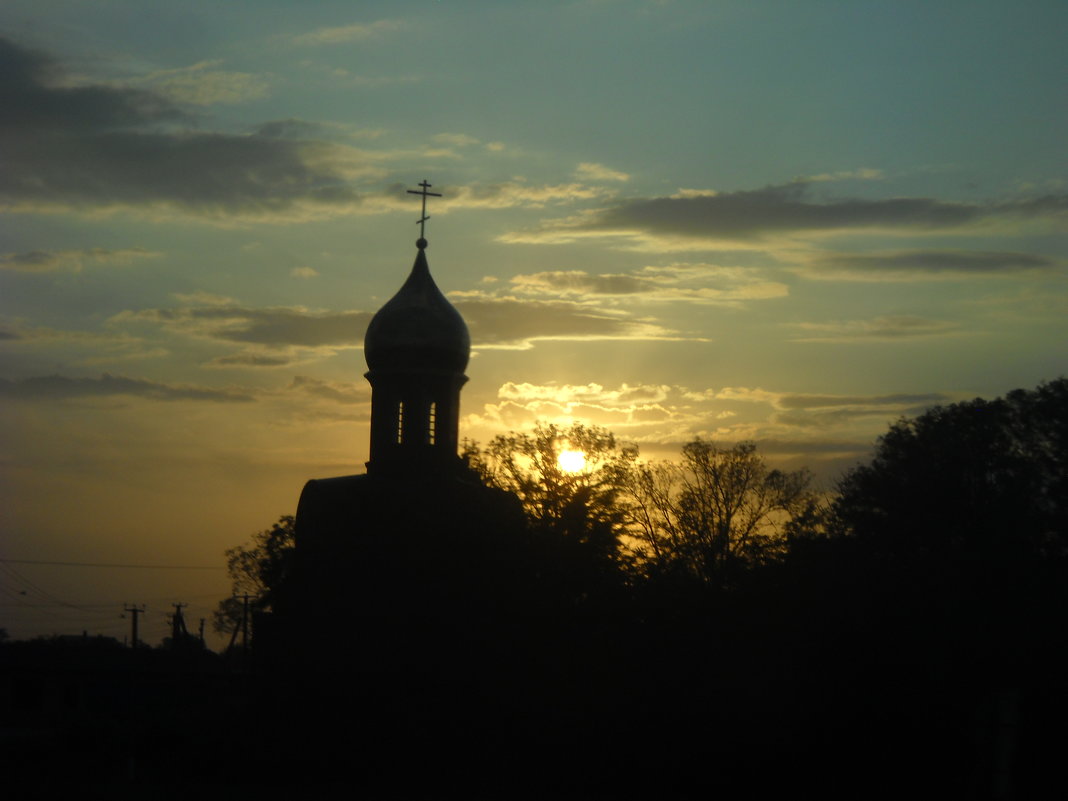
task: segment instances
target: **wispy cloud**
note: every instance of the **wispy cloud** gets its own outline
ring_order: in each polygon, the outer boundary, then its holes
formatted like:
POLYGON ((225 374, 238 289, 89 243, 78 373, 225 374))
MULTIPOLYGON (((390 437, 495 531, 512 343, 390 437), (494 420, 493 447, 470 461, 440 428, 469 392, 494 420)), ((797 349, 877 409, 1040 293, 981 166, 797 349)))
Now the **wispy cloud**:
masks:
POLYGON ((630 179, 630 175, 621 171, 616 170, 597 163, 587 162, 579 163, 575 170, 574 176, 580 180, 591 181, 608 181, 625 182, 630 179))
POLYGON ((729 443, 751 438, 759 441, 763 451, 782 457, 811 456, 825 461, 858 456, 870 448, 868 441, 856 438, 858 424, 866 431, 874 421, 890 421, 903 414, 915 414, 934 404, 955 400, 942 393, 870 395, 803 394, 746 387, 693 389, 677 385, 648 384, 607 386, 592 382, 586 384, 506 382, 498 388, 496 402, 486 404, 481 411, 467 416, 468 424, 492 430, 523 428, 538 420, 567 423, 576 418, 608 427, 621 436, 661 453, 666 444, 675 449, 698 435, 729 443))
POLYGON ((562 404, 577 402, 607 405, 617 405, 632 406, 636 404, 658 403, 667 399, 672 390, 670 385, 631 385, 624 383, 615 388, 607 387, 593 382, 582 385, 560 384, 541 384, 506 382, 499 387, 498 398, 516 401, 547 400, 562 404))
POLYGON ((858 253, 825 253, 811 257, 799 272, 810 278, 833 280, 867 281, 959 280, 963 278, 1008 276, 1030 271, 1047 270, 1063 264, 1056 259, 1036 253, 937 249, 858 253))
MULTIPOLYGON (((111 329, 133 329, 149 326, 182 336, 240 346, 240 351, 213 357, 206 366, 217 367, 275 368, 330 355, 342 350, 362 347, 364 335, 373 313, 362 311, 314 311, 299 307, 247 307, 209 297, 211 304, 123 311, 108 320, 111 329)), ((576 301, 521 298, 472 291, 451 293, 455 304, 468 323, 474 347, 528 349, 541 340, 598 340, 619 339, 672 340, 688 338, 650 319, 622 309, 604 308, 576 301)))
MULTIPOLYGON (((0 141, 9 171, 0 190, 0 208, 17 211, 79 211, 97 213, 119 210, 148 217, 183 215, 221 223, 259 221, 289 222, 351 214, 373 214, 411 206, 403 185, 367 189, 367 181, 380 179, 389 172, 383 165, 403 158, 457 158, 450 148, 424 148, 416 151, 364 150, 322 139, 323 127, 297 120, 280 120, 264 124, 252 135, 194 132, 174 128, 189 120, 172 101, 158 92, 98 85, 63 87, 53 83, 61 68, 46 56, 0 38, 0 63, 7 78, 0 90, 5 116, 0 125, 0 141)), ((454 186, 439 209, 532 207, 594 199, 602 191, 583 184, 537 185, 517 180, 491 184, 454 186)), ((450 134, 451 146, 461 146, 462 134, 450 134)))
POLYGON ((287 389, 342 404, 364 404, 370 401, 370 388, 366 382, 349 382, 329 381, 302 375, 294 377, 287 389))
POLYGON ((649 319, 635 316, 622 310, 601 308, 582 303, 562 300, 544 300, 503 297, 474 291, 451 294, 455 305, 467 322, 475 347, 528 349, 538 340, 672 340, 685 338, 649 319))
POLYGON ((550 271, 516 276, 511 279, 513 289, 517 292, 566 296, 604 295, 626 300, 718 304, 785 297, 789 291, 785 284, 764 280, 749 270, 706 264, 680 264, 643 268, 629 273, 591 274, 584 271, 550 271))
MULTIPOLYGON (((445 196, 435 200, 435 209, 440 213, 461 209, 472 209, 541 208, 552 205, 561 205, 598 198, 603 195, 603 190, 580 183, 558 184, 532 184, 518 179, 494 183, 477 183, 456 185, 434 184, 434 191, 442 190, 445 196)), ((411 211, 411 198, 407 191, 411 186, 394 182, 380 192, 365 194, 361 200, 361 210, 370 213, 398 210, 411 211)), ((376 157, 393 160, 400 155, 391 153, 376 157)), ((436 154, 446 156, 450 154, 436 154)))
POLYGON ((931 198, 847 199, 820 200, 809 197, 809 182, 801 181, 759 189, 720 193, 683 194, 667 197, 629 199, 563 219, 545 221, 535 229, 513 232, 501 237, 501 241, 558 244, 590 237, 613 237, 627 240, 659 242, 679 239, 705 243, 709 246, 760 241, 777 237, 801 237, 851 231, 876 231, 926 233, 954 231, 990 221, 1051 220, 1062 218, 1068 211, 1068 194, 984 204, 944 201, 931 198))
MULTIPOLYGON (((0 103, 6 112, 0 122, 0 144, 8 171, 0 188, 0 210, 43 213, 72 211, 95 215, 118 211, 151 219, 189 218, 222 225, 262 222, 291 223, 348 215, 373 214, 411 208, 405 185, 380 185, 397 161, 457 159, 474 138, 462 133, 443 134, 436 145, 417 148, 358 148, 344 142, 357 133, 295 119, 270 120, 248 135, 191 130, 193 119, 162 91, 116 87, 104 84, 62 85, 63 68, 47 56, 0 38, 0 66, 6 79, 0 87, 0 103)), ((497 209, 571 204, 603 197, 606 190, 579 182, 544 185, 515 180, 453 186, 437 208, 438 213, 460 208, 497 209)), ((210 70, 205 67, 181 74, 201 80, 210 70)))
POLYGON ((292 40, 294 44, 305 46, 312 46, 342 44, 351 42, 372 40, 385 34, 404 29, 407 25, 401 20, 384 19, 368 23, 356 23, 340 26, 322 27, 310 32, 296 36, 292 40))
POLYGON ((881 170, 870 168, 862 168, 855 170, 839 171, 828 173, 822 173, 798 178, 797 180, 801 182, 832 182, 852 180, 880 180, 884 178, 884 174, 881 170))
POLYGON ((29 378, 18 381, 0 379, 0 395, 15 400, 31 401, 68 400, 117 396, 127 396, 156 401, 248 402, 254 399, 251 395, 237 390, 225 390, 183 385, 174 385, 133 378, 104 374, 97 378, 73 378, 56 375, 29 378))
POLYGON ((172 296, 180 303, 187 306, 192 305, 225 306, 233 305, 235 301, 232 298, 211 293, 200 290, 188 293, 172 293, 172 296))
POLYGON ((455 147, 468 147, 480 144, 480 140, 467 134, 459 133, 441 133, 433 136, 433 141, 443 144, 455 147))
POLYGON ((204 366, 210 368, 275 368, 288 367, 299 360, 288 355, 280 355, 257 352, 240 352, 216 357, 208 361, 204 366))
POLYGON ((60 271, 79 272, 88 265, 98 266, 111 265, 126 265, 137 259, 154 258, 161 257, 161 253, 137 247, 120 249, 92 248, 75 250, 49 251, 40 250, 17 253, 0 254, 0 269, 27 272, 43 272, 60 271))
POLYGON ((804 322, 791 325, 800 332, 791 339, 798 342, 842 342, 891 341, 952 335, 960 332, 959 325, 954 322, 910 315, 889 315, 863 320, 849 320, 826 322, 804 322))
POLYGON ((947 395, 940 393, 906 393, 883 395, 856 395, 804 394, 783 393, 777 395, 774 401, 776 407, 782 409, 823 409, 837 407, 860 407, 869 408, 927 406, 943 403, 951 400, 947 395))
POLYGON ((301 62, 300 66, 312 71, 320 76, 343 85, 360 89, 377 89, 421 82, 422 78, 418 75, 404 74, 371 75, 363 73, 359 73, 340 67, 320 63, 310 60, 301 62))
POLYGON ((149 309, 122 312, 110 318, 110 325, 151 324, 165 327, 177 333, 227 342, 258 345, 270 348, 304 347, 313 348, 324 347, 333 348, 356 347, 362 344, 363 335, 372 315, 363 311, 313 312, 300 307, 275 307, 255 308, 232 305, 212 305, 165 309, 149 309))
POLYGON ((136 80, 135 84, 147 87, 176 102, 202 106, 238 103, 266 97, 269 93, 270 84, 264 76, 241 72, 228 71, 216 69, 222 61, 204 61, 185 67, 153 72, 136 80))
POLYGON ((447 208, 506 208, 520 206, 531 208, 539 208, 550 204, 567 203, 597 198, 603 194, 601 190, 579 183, 547 185, 530 184, 520 181, 509 181, 498 183, 461 185, 453 188, 450 196, 443 199, 443 205, 447 208))

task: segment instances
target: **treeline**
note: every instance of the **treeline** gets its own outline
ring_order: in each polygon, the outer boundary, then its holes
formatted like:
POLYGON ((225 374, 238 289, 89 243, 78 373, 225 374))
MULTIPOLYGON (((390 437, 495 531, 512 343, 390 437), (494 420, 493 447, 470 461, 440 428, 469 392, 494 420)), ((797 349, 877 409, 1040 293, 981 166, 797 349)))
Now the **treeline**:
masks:
MULTIPOLYGON (((494 512, 454 530, 430 511, 410 510, 408 529, 390 532, 404 557, 390 563, 379 544, 347 553, 336 570, 352 580, 318 592, 314 608, 332 622, 316 629, 314 667, 343 676, 291 700, 291 725, 309 725, 303 710, 333 703, 362 720, 342 742, 326 738, 304 753, 305 766, 329 764, 356 741, 369 758, 396 765, 416 758, 434 766, 440 787, 526 775, 535 796, 566 779, 574 797, 603 793, 671 796, 723 792, 729 797, 810 787, 827 796, 1029 797, 1056 780, 1067 702, 1061 679, 1068 650, 1068 381, 1063 379, 999 398, 942 406, 889 427, 870 462, 847 471, 831 493, 815 491, 808 472, 772 470, 750 442, 726 446, 699 439, 685 445, 678 461, 650 463, 600 427, 539 425, 531 434, 508 434, 465 453, 472 479, 497 490, 494 512), (557 458, 562 449, 584 453, 582 469, 565 469, 557 458), (479 771, 463 760, 461 741, 479 753, 479 771), (379 627, 371 634, 366 609, 374 607, 379 627), (356 564, 360 552, 372 559, 373 570, 356 564)), ((236 594, 253 594, 261 610, 284 608, 292 579, 293 519, 284 518, 249 544, 227 552, 236 594)), ((217 624, 233 626, 234 608, 221 607, 217 624)))

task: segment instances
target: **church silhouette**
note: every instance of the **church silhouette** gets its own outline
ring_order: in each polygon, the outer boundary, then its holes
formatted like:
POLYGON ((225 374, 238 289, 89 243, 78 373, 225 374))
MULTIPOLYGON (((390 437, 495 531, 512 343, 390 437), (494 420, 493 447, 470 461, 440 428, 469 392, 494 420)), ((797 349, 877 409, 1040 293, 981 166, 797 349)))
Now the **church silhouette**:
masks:
POLYGON ((556 757, 549 776, 567 770, 615 719, 610 666, 627 661, 605 642, 618 640, 606 618, 590 611, 584 559, 565 540, 531 528, 517 496, 492 487, 457 454, 460 395, 472 346, 466 323, 436 285, 429 271, 426 239, 420 235, 413 267, 400 289, 374 316, 365 335, 366 376, 372 387, 370 455, 364 473, 307 481, 296 514, 294 547, 283 560, 284 574, 270 592, 271 613, 257 619, 253 648, 255 676, 271 701, 264 726, 301 735, 285 741, 287 770, 291 776, 336 775, 342 765, 363 764, 359 779, 376 787, 383 774, 439 793, 518 775, 535 784, 543 779, 533 768, 540 754, 569 742, 575 747, 556 757))
MULTIPOLYGON (((461 315, 438 288, 428 268, 426 238, 419 236, 413 268, 400 289, 374 316, 365 335, 366 378, 372 386, 370 452, 365 473, 308 481, 301 494, 296 515, 295 545, 285 578, 274 593, 272 619, 261 621, 258 651, 270 662, 303 663, 303 667, 350 666, 392 675, 427 664, 427 654, 478 653, 517 599, 531 568, 521 507, 512 495, 487 487, 457 453, 460 398, 471 348, 469 332, 461 315), (323 661, 325 643, 331 655, 323 661)), ((430 184, 423 182, 423 225, 428 218, 424 210, 430 184)))

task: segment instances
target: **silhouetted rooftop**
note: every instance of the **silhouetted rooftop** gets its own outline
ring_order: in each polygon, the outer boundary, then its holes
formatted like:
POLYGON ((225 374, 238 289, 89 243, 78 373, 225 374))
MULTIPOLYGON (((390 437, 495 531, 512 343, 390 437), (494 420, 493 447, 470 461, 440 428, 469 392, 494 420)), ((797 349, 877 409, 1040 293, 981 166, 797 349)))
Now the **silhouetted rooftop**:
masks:
POLYGON ((467 365, 470 353, 470 336, 463 318, 437 287, 430 273, 425 253, 426 239, 417 241, 419 248, 411 273, 402 287, 376 314, 367 329, 364 346, 366 362, 370 370, 442 370, 462 373, 467 365))

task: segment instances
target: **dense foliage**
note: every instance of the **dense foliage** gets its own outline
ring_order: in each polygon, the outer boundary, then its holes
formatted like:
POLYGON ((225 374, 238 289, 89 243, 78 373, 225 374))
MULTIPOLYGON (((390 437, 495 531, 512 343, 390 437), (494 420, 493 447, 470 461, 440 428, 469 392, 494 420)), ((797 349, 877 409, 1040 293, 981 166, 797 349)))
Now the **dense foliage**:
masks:
POLYGON ((1068 380, 1060 379, 1031 391, 1017 390, 993 401, 979 399, 931 409, 916 419, 899 421, 880 439, 874 460, 849 472, 840 482, 835 512, 849 530, 878 552, 890 557, 942 566, 948 561, 983 562, 989 566, 1027 560, 1063 558, 1068 552, 1068 380))
POLYGON ((231 633, 240 626, 245 612, 244 596, 248 596, 252 608, 259 611, 270 611, 275 591, 283 584, 287 574, 290 556, 295 543, 294 534, 295 518, 284 514, 272 527, 254 535, 248 544, 235 546, 225 551, 228 572, 232 582, 232 596, 220 602, 213 615, 213 627, 219 633, 231 633))
POLYGON ((787 545, 786 527, 812 500, 808 471, 786 472, 768 468, 753 442, 743 442, 727 448, 699 438, 683 446, 681 462, 634 463, 626 476, 626 494, 634 548, 644 572, 658 574, 683 573, 715 587, 727 587, 741 572, 782 558, 787 545))
MULTIPOLYGON (((467 451, 468 464, 518 510, 471 542, 432 526, 351 546, 312 607, 318 630, 307 642, 311 671, 335 664, 345 648, 358 656, 331 680, 291 683, 292 730, 318 731, 317 709, 334 709, 345 692, 354 734, 342 742, 320 737, 303 753, 307 765, 319 765, 324 747, 340 765, 354 751, 407 763, 414 753, 437 777, 463 770, 441 743, 451 739, 482 755, 478 771, 496 770, 499 781, 529 775, 535 796, 582 776, 578 793, 673 797, 710 781, 732 798, 819 788, 825 796, 903 797, 919 787, 936 797, 1027 797, 1052 777, 1063 746, 1068 588, 1068 382, 1062 380, 997 399, 934 408, 915 419, 898 421, 879 441, 872 460, 847 472, 831 499, 812 491, 808 472, 772 470, 751 443, 724 445, 698 439, 685 445, 677 462, 647 462, 603 428, 541 424, 529 433, 506 435, 467 451), (563 449, 586 453, 581 469, 565 469, 557 458, 563 449), (382 554, 415 568, 376 580, 377 565, 397 566, 382 554)), ((236 594, 256 594, 263 609, 286 578, 293 520, 284 518, 249 544, 227 552, 236 594)))

